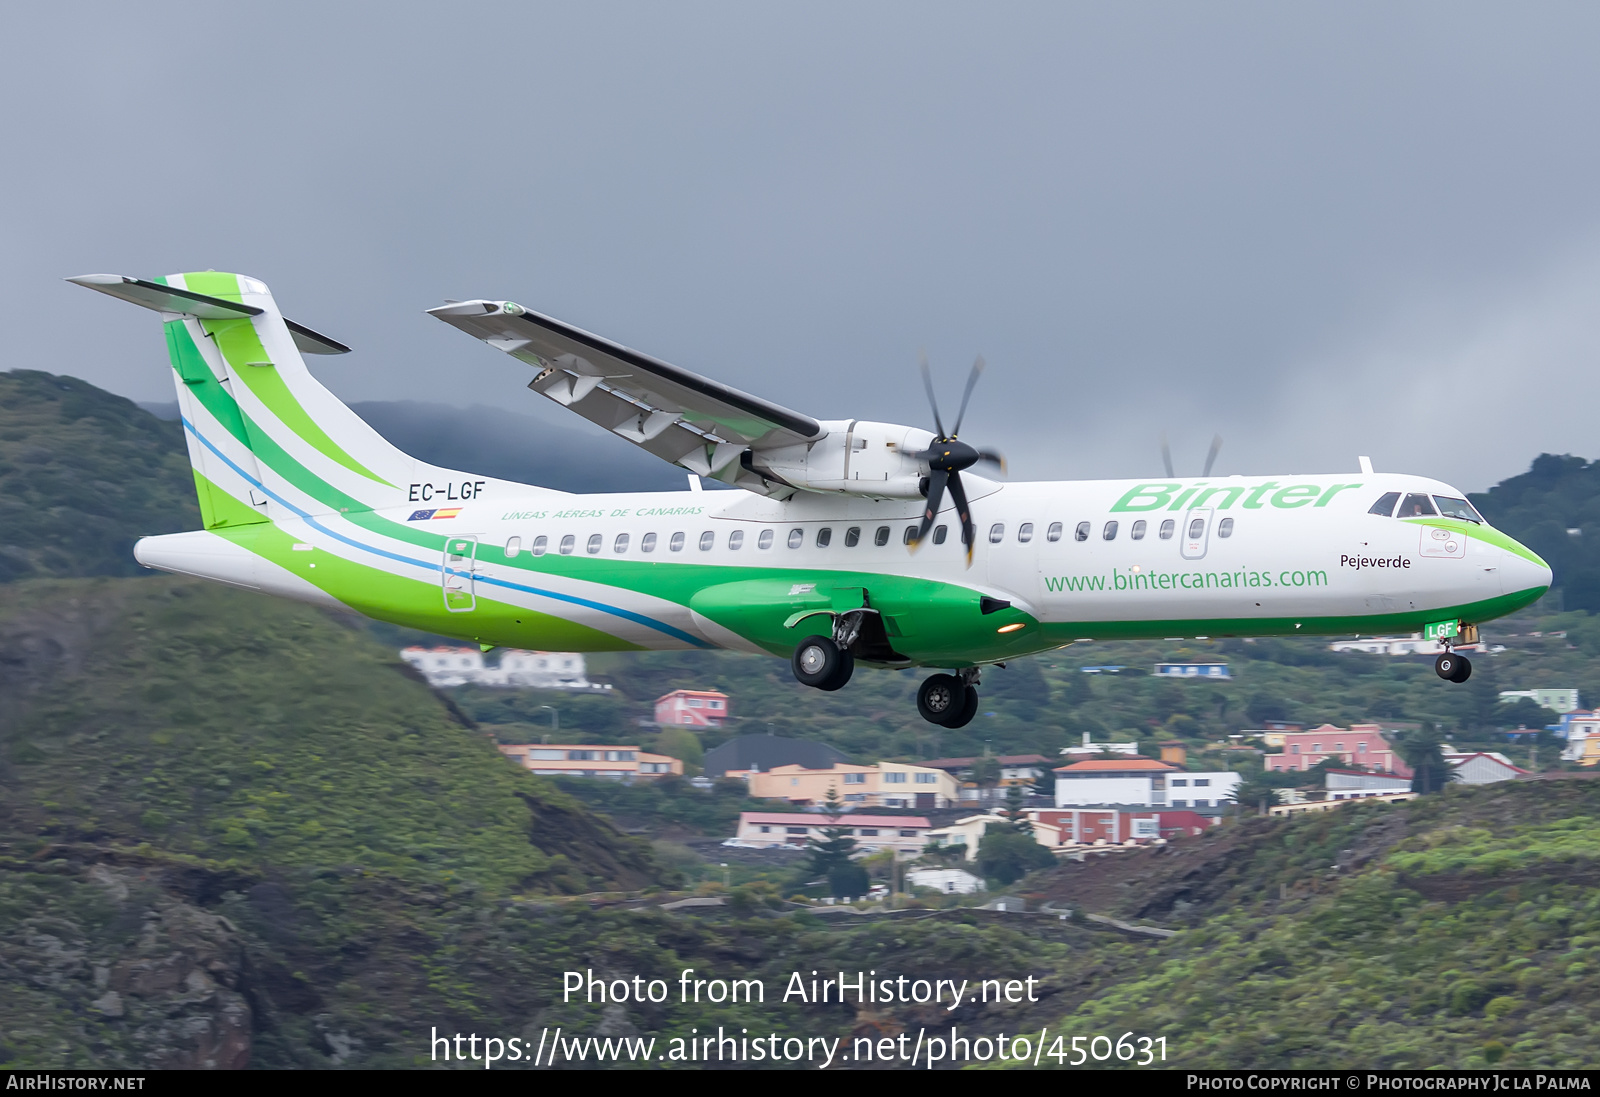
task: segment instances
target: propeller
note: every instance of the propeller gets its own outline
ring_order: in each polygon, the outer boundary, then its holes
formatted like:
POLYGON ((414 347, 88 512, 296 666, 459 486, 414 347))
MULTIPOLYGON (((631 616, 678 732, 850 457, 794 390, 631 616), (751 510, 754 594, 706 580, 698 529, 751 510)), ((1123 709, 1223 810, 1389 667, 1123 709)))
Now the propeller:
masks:
MULTIPOLYGON (((1223 443, 1222 435, 1216 434, 1212 441, 1204 465, 1202 476, 1209 478, 1223 443)), ((1166 475, 1170 479, 1175 477, 1174 468, 1170 449, 1166 433, 1163 431, 1161 438, 1161 452, 1166 475)))
POLYGON ((921 355, 921 372, 937 431, 931 447, 915 456, 928 463, 929 471, 926 504, 920 525, 909 544, 913 552, 920 546, 933 524, 947 490, 960 519, 962 540, 966 547, 967 567, 972 563, 975 532, 968 501, 959 473, 981 461, 997 465, 1004 473, 1005 459, 995 450, 981 450, 959 440, 959 430, 976 383, 986 364, 982 356, 978 356, 969 375, 953 429, 946 432, 939 411, 926 353, 921 355))

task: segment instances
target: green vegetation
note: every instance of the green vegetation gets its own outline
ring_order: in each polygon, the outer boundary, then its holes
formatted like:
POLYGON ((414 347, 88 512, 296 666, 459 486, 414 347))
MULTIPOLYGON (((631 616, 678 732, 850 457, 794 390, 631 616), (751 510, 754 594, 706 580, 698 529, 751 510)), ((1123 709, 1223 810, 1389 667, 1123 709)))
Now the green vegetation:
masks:
POLYGON ((1593 868, 1600 817, 1600 781, 1559 781, 1451 789, 1440 795, 1396 806, 1364 805, 1288 820, 1245 820, 1178 847, 1180 857, 1139 854, 1100 873, 1063 871, 1051 884, 1054 894, 1123 895, 1108 905, 1117 913, 1160 918, 1191 927, 1155 950, 1139 976, 1072 1010, 1059 1022, 1064 1032, 1165 1035, 1171 1065, 1187 1067, 1593 1067, 1592 1034, 1600 1024, 1600 891, 1593 868), (1125 881, 1138 881, 1139 894, 1128 896, 1125 881))
POLYGON ((161 421, 129 401, 76 379, 29 370, 0 372, 0 582, 35 576, 130 576, 142 571, 132 556, 132 545, 139 536, 198 528, 200 517, 180 423, 161 421))

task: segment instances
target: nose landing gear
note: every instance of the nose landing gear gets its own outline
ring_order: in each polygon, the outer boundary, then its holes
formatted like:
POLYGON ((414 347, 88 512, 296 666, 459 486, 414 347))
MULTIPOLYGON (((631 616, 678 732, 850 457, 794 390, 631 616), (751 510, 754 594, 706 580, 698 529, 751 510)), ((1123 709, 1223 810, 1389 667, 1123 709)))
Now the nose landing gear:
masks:
POLYGON ((966 726, 976 715, 979 703, 977 686, 978 672, 976 668, 968 668, 953 674, 934 674, 923 682, 917 693, 917 705, 919 713, 924 719, 939 726, 954 729, 966 726))
POLYGON ((1456 683, 1462 683, 1468 680, 1472 671, 1471 663, 1467 658, 1451 651, 1447 651, 1436 658, 1436 672, 1440 678, 1456 683))

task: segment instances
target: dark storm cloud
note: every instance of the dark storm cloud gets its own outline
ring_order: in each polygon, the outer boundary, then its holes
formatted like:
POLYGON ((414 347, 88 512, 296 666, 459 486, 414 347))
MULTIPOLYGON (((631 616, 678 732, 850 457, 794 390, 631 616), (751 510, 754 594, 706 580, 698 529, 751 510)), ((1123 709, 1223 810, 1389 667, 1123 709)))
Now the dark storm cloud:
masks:
POLYGON ((951 402, 974 353, 992 363, 964 433, 1010 452, 1017 476, 1147 475, 1160 470, 1159 437, 1167 429, 1179 464, 1197 472, 1212 432, 1226 436, 1220 472, 1355 468, 1355 455, 1479 487, 1521 469, 1539 449, 1587 454, 1600 351, 1600 193, 1592 119, 1600 102, 1597 8, 1453 4, 1298 5, 738 5, 67 7, 12 8, 0 54, 5 364, 72 373, 140 399, 170 400, 153 318, 59 282, 68 273, 237 269, 268 280, 288 313, 358 348, 315 369, 348 400, 432 400, 520 409, 622 446, 525 392, 526 369, 421 314, 447 297, 509 297, 815 415, 927 422, 914 362, 925 345, 951 402))

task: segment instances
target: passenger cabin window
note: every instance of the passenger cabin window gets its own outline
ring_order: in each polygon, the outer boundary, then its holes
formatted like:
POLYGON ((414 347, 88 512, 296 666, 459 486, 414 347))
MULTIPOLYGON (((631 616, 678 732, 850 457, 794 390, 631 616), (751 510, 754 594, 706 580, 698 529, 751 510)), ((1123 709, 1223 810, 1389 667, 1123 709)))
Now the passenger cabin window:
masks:
POLYGON ((1052 522, 1047 529, 1047 540, 1051 542, 1055 542, 1060 540, 1063 534, 1063 523, 1059 522, 1052 522))
POLYGON ((940 524, 934 528, 932 539, 935 545, 945 543, 948 533, 948 526, 940 524))
POLYGON ((787 544, 790 549, 798 549, 803 543, 804 534, 802 529, 798 528, 793 528, 789 533, 787 539, 787 544))
POLYGON ((1440 515, 1478 523, 1482 522, 1481 518, 1470 504, 1464 499, 1441 496, 1432 497, 1439 508, 1440 515))
POLYGON ((874 539, 874 544, 879 547, 886 546, 890 538, 890 527, 886 526, 882 526, 877 529, 874 539))
POLYGON ((701 551, 709 551, 714 547, 715 535, 713 531, 704 531, 700 536, 698 546, 701 551))
POLYGON ((657 544, 657 534, 653 532, 649 532, 642 536, 640 546, 641 552, 646 554, 653 553, 657 544))
POLYGON ((626 553, 629 547, 630 537, 629 533, 620 533, 615 536, 613 551, 618 554, 626 553))
POLYGON ((774 531, 770 529, 763 529, 759 534, 757 543, 758 549, 767 550, 771 548, 774 541, 774 531))
POLYGON ((1110 541, 1116 538, 1118 530, 1118 522, 1114 520, 1105 523, 1102 533, 1103 540, 1110 541))
POLYGON ((564 555, 570 554, 574 551, 575 543, 575 536, 571 534, 563 536, 559 544, 559 552, 564 555))
POLYGON ((990 527, 988 538, 991 543, 998 543, 1004 538, 1004 523, 995 523, 990 527))
POLYGON ((832 532, 831 527, 824 527, 818 530, 815 543, 817 547, 828 547, 831 542, 831 536, 832 532))
POLYGON ((1032 540, 1034 529, 1033 522, 1024 523, 1019 526, 1017 538, 1020 543, 1027 543, 1032 540))
POLYGON ((586 550, 588 554, 598 554, 601 550, 603 546, 603 535, 598 533, 594 533, 587 539, 586 550))
POLYGON ((520 536, 512 536, 507 540, 505 548, 505 556, 508 558, 513 558, 520 554, 521 540, 520 536))
POLYGON ((535 556, 541 556, 547 551, 548 543, 547 537, 543 535, 538 535, 532 542, 530 549, 531 554, 535 556))
POLYGON ((1166 519, 1160 525, 1158 535, 1160 539, 1172 539, 1175 529, 1175 521, 1172 519, 1166 519))
POLYGON ((1369 509, 1369 513, 1387 517, 1392 516, 1396 505, 1400 497, 1400 492, 1388 492, 1381 496, 1369 509))
POLYGON ((903 544, 907 545, 911 544, 918 528, 917 526, 907 526, 903 535, 903 544))
POLYGON ((745 531, 737 529, 729 533, 727 547, 731 550, 739 550, 742 546, 745 531))
POLYGON ((669 541, 669 550, 673 552, 680 552, 683 548, 686 540, 686 536, 683 532, 679 531, 673 533, 669 541))
POLYGON ((1083 542, 1087 540, 1090 532, 1090 522, 1084 521, 1077 524, 1074 535, 1075 540, 1079 542, 1083 542))
POLYGON ((1146 521, 1141 519, 1134 522, 1130 530, 1130 537, 1134 540, 1142 540, 1146 534, 1147 526, 1146 521))
POLYGON ((1405 496, 1397 516, 1403 518, 1427 516, 1437 516, 1437 511, 1428 495, 1419 493, 1413 493, 1405 496))
POLYGON ((1225 538, 1231 537, 1234 526, 1234 520, 1231 516, 1223 519, 1219 522, 1217 530, 1218 537, 1225 538))
POLYGON ((859 527, 851 527, 847 529, 844 542, 846 547, 856 547, 859 543, 861 531, 859 527))
POLYGON ((1200 518, 1195 518, 1190 523, 1188 529, 1188 539, 1192 541, 1200 539, 1204 531, 1205 523, 1204 519, 1200 518))

